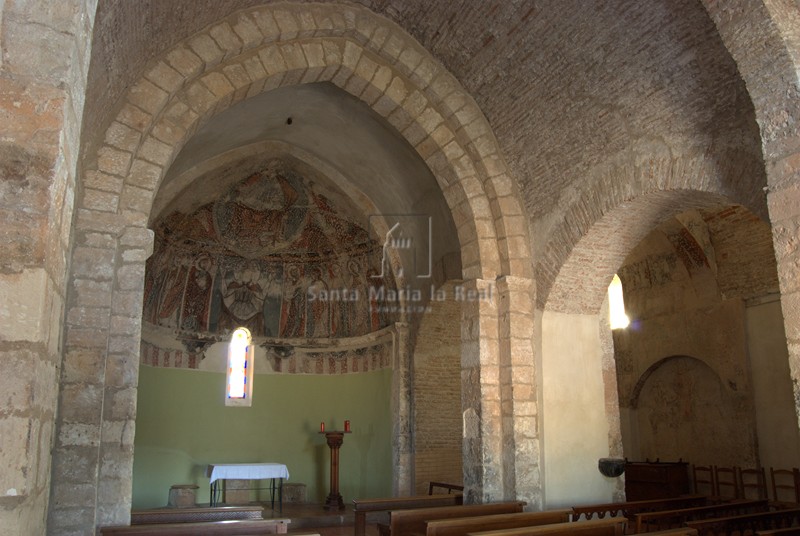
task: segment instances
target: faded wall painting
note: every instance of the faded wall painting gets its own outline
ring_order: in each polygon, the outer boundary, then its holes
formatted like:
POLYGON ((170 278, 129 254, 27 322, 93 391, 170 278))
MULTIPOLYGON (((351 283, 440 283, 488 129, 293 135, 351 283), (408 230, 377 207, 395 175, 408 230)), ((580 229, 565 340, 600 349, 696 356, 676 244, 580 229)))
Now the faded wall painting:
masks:
MULTIPOLYGON (((382 247, 353 215, 352 207, 338 208, 350 201, 331 187, 303 176, 280 161, 272 161, 231 186, 217 198, 187 213, 175 210, 155 225, 156 240, 154 253, 147 263, 143 317, 145 325, 162 333, 168 330, 177 334, 224 335, 241 326, 248 328, 255 337, 290 339, 303 338, 341 338, 365 335, 389 325, 394 319, 382 310, 380 301, 385 293, 375 293, 376 288, 395 289, 392 275, 379 278, 382 247)), ((160 354, 149 344, 146 361, 159 362, 151 356, 160 354)))
POLYGON ((755 456, 752 450, 753 434, 741 394, 737 392, 736 386, 725 385, 720 377, 707 365, 698 359, 685 356, 676 356, 664 360, 653 370, 641 387, 635 410, 642 458, 673 461, 682 458, 686 460, 687 454, 693 454, 691 462, 698 464, 738 465, 755 466, 755 456))

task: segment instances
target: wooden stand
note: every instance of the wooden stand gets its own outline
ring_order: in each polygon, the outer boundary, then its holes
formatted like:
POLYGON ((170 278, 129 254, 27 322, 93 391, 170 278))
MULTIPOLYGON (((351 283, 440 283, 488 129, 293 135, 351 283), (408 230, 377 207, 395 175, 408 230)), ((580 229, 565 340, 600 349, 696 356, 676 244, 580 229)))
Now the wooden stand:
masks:
POLYGON ((344 434, 350 432, 334 431, 328 432, 319 432, 324 434, 331 452, 330 463, 330 492, 323 507, 326 510, 336 509, 341 510, 345 510, 343 499, 339 491, 339 450, 343 443, 344 434))

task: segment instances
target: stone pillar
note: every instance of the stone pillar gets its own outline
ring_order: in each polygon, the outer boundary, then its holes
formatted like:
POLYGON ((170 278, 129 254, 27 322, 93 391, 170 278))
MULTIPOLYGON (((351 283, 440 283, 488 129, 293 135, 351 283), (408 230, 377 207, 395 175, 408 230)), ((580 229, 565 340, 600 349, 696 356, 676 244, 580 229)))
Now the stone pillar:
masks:
POLYGON ((525 500, 530 510, 541 510, 543 502, 541 480, 541 451, 539 442, 538 407, 538 392, 536 380, 536 368, 533 348, 534 326, 534 283, 531 279, 505 276, 497 280, 500 351, 500 386, 502 403, 504 490, 504 500, 525 500))
POLYGON ((462 314, 462 386, 464 489, 464 503, 484 503, 502 500, 505 496, 503 482, 503 430, 500 387, 500 358, 498 328, 497 295, 494 280, 469 280, 457 289, 455 298, 463 301, 462 314))
POLYGON ((103 237, 102 248, 100 243, 101 235, 97 234, 91 247, 84 243, 75 244, 72 261, 73 271, 72 290, 67 315, 65 345, 62 367, 57 434, 53 451, 53 481, 48 522, 48 534, 92 534, 96 523, 96 502, 99 494, 98 479, 100 464, 100 447, 105 394, 104 389, 116 251, 112 236, 103 237))
POLYGON ((753 103, 761 135, 763 156, 767 173, 768 191, 767 202, 772 229, 788 350, 791 377, 794 387, 795 407, 800 427, 800 286, 798 264, 800 260, 800 203, 800 97, 797 90, 797 75, 800 58, 800 39, 796 31, 796 6, 790 2, 733 0, 722 2, 703 0, 705 7, 715 24, 726 47, 735 61, 753 103))
POLYGON ((55 8, 35 2, 0 2, 0 116, 4 117, 0 147, 0 178, 6 202, 0 211, 0 226, 3 230, 0 260, 0 386, 4 399, 0 421, 0 526, 6 535, 44 535, 51 492, 51 451, 56 414, 63 317, 67 287, 66 276, 80 135, 86 73, 88 68, 95 3, 67 0, 55 8))
POLYGON ((413 446, 412 432, 413 428, 413 412, 412 401, 413 379, 411 364, 411 346, 409 325, 404 322, 396 322, 393 349, 392 409, 393 422, 392 426, 394 471, 393 476, 393 494, 397 496, 407 496, 412 494, 414 485, 413 446))
POLYGON ((129 522, 132 497, 133 448, 136 411, 145 266, 146 259, 152 254, 154 235, 152 231, 143 227, 129 227, 124 230, 118 242, 118 259, 111 310, 111 325, 113 329, 109 335, 108 352, 104 369, 103 411, 100 444, 99 491, 97 502, 97 524, 109 525, 129 522))
MULTIPOLYGON (((771 192, 768 196, 774 243, 781 296, 781 307, 783 313, 789 359, 789 366, 794 392, 795 407, 798 417, 798 427, 800 427, 800 268, 800 247, 797 242, 800 235, 800 186, 793 184, 771 192)), ((795 159, 798 172, 800 172, 800 155, 795 159)))
POLYGON ((120 228, 102 215, 87 210, 77 218, 76 242, 73 252, 73 290, 69 297, 59 408, 58 433, 53 454, 54 463, 52 501, 48 525, 51 534, 94 534, 95 526, 127 524, 130 518, 134 430, 145 259, 152 253, 153 233, 143 227, 120 228))
MULTIPOLYGON (((603 383, 605 391, 605 406, 609 429, 608 442, 608 456, 614 458, 624 458, 623 449, 620 404, 620 394, 617 379, 614 339, 613 333, 610 327, 610 312, 607 294, 600 311, 599 336, 602 365, 603 383)), ((613 493, 613 501, 620 502, 625 501, 625 479, 624 474, 620 477, 615 479, 615 487, 613 493)))

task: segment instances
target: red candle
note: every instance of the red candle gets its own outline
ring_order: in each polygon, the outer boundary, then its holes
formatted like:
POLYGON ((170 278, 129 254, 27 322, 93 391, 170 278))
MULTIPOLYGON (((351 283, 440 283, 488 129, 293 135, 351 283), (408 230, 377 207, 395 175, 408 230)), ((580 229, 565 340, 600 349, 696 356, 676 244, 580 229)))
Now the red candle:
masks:
POLYGON ((350 432, 350 421, 348 420, 346 420, 344 424, 345 424, 345 432, 350 432))
POLYGON ((326 423, 322 422, 320 424, 320 432, 324 432, 325 430, 325 424, 326 423))

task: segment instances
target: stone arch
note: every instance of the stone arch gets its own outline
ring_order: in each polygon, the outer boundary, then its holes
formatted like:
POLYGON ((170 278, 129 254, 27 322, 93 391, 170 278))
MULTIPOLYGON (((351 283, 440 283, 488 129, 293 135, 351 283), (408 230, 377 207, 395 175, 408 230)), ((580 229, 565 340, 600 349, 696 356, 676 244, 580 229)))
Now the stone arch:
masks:
MULTIPOLYGON (((688 359, 696 361, 708 367, 713 370, 713 365, 695 356, 671 355, 660 359, 648 367, 640 376, 630 394, 629 400, 629 404, 632 409, 637 408, 642 390, 650 377, 655 371, 665 365, 667 362, 679 359, 688 359)), ((716 376, 720 377, 719 373, 715 371, 716 376)))
POLYGON ((677 159, 666 157, 650 159, 611 170, 594 181, 573 205, 566 211, 566 215, 554 231, 536 271, 537 275, 539 306, 551 310, 566 312, 597 312, 603 301, 607 284, 627 253, 659 223, 684 210, 724 204, 741 204, 757 214, 764 215, 765 207, 760 182, 751 178, 762 176, 757 162, 750 160, 732 160, 725 167, 702 156, 693 158, 677 159))
POLYGON ((94 159, 89 160, 88 173, 101 181, 107 175, 124 178, 118 204, 142 211, 145 198, 154 195, 162 175, 182 145, 207 118, 241 100, 275 87, 328 80, 367 103, 397 129, 433 171, 457 222, 466 278, 526 273, 529 256, 525 222, 512 183, 489 126, 476 105, 451 75, 401 30, 363 9, 337 6, 303 5, 303 12, 288 3, 238 13, 173 47, 129 91, 117 116, 110 125, 94 159))
MULTIPOLYGON (((132 469, 144 263, 152 251, 153 235, 147 226, 155 195, 167 169, 187 140, 212 116, 242 100, 279 86, 328 81, 362 100, 397 129, 430 168, 445 196, 458 230, 465 279, 490 280, 501 274, 530 277, 527 226, 514 185, 487 120, 457 80, 402 29, 365 9, 350 5, 277 3, 235 13, 173 47, 154 62, 122 98, 118 112, 104 132, 85 152, 74 217, 75 234, 69 278, 71 297, 67 305, 64 368, 80 367, 88 361, 98 365, 100 372, 79 382, 62 381, 59 403, 62 413, 54 455, 53 501, 51 530, 127 523, 130 513, 130 477, 132 469), (87 498, 79 505, 59 501, 79 487, 87 498), (78 457, 88 469, 79 476, 67 468, 78 457)), ((490 313, 484 322, 497 322, 490 313)), ((401 458, 408 455, 401 444, 401 458)))
MULTIPOLYGON (((795 4, 778 0, 763 0, 759 2, 738 1, 721 3, 706 0, 702 3, 715 24, 724 44, 737 66, 753 104, 760 133, 768 186, 769 219, 773 227, 773 236, 784 311, 797 310, 800 283, 789 266, 796 261, 797 249, 795 244, 798 213, 798 144, 800 140, 800 82, 797 69, 800 64, 800 38, 797 34, 800 15, 795 4)), ((790 357, 793 378, 800 378, 800 356, 793 351, 790 357)), ((799 318, 785 316, 787 335, 799 318)))
MULTIPOLYGON (((768 204, 781 293, 781 301, 787 338, 794 341, 797 337, 797 327, 800 323, 800 283, 796 266, 798 257, 797 236, 800 223, 800 188, 798 178, 798 160, 800 156, 800 87, 797 70, 800 63, 800 38, 797 33, 800 16, 796 4, 779 0, 718 2, 704 0, 703 4, 715 24, 724 44, 737 66, 753 104, 760 132, 768 185, 768 204)), ((800 426, 800 351, 795 344, 789 344, 790 373, 794 384, 795 408, 800 426)))
POLYGON ((753 423, 748 414, 746 398, 727 382, 724 375, 708 360, 689 355, 671 355, 657 360, 642 373, 628 399, 629 423, 625 444, 634 451, 632 455, 640 459, 660 458, 666 460, 689 459, 698 464, 713 463, 728 465, 743 463, 754 465, 758 458, 755 438, 751 430, 753 423), (728 437, 732 440, 720 443, 718 437, 728 437), (723 419, 723 415, 736 415, 735 419, 723 419))
MULTIPOLYGON (((659 224, 687 209, 746 203, 750 210, 763 212, 763 198, 759 200, 759 182, 752 180, 754 171, 759 176, 755 162, 739 167, 725 166, 702 155, 684 159, 663 155, 631 162, 609 170, 588 183, 554 231, 537 268, 537 295, 542 313, 541 343, 537 348, 541 362, 542 386, 543 431, 546 438, 544 456, 549 473, 559 471, 559 479, 545 475, 545 486, 552 494, 547 506, 564 499, 563 475, 570 471, 571 461, 547 446, 551 439, 572 445, 573 455, 589 457, 588 444, 596 450, 608 448, 610 454, 622 442, 616 368, 613 363, 613 351, 602 343, 609 333, 608 326, 601 322, 609 282, 629 252, 659 224), (591 414, 592 427, 586 427, 580 442, 557 426, 560 420, 583 418, 591 414), (570 384, 581 385, 581 394, 568 397, 549 386, 570 384)), ((583 480, 588 488, 593 484, 597 493, 610 493, 606 483, 592 480, 592 475, 576 475, 573 485, 583 480)))

